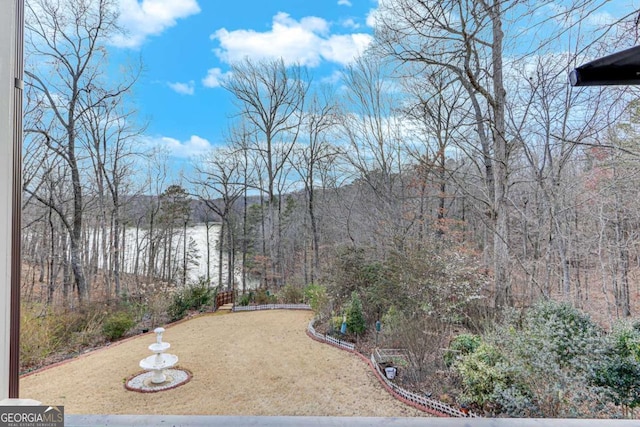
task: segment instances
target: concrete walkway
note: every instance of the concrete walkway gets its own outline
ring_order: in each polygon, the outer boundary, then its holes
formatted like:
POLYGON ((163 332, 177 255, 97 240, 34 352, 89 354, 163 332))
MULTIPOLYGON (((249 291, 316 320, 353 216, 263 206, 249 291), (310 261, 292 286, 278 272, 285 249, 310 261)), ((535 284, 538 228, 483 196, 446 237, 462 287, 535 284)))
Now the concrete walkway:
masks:
POLYGON ((130 416, 98 415, 72 415, 65 418, 65 427, 94 426, 127 427, 148 426, 221 427, 246 427, 251 426, 274 427, 340 427, 344 426, 355 427, 630 427, 639 425, 639 420, 599 420, 567 419, 512 419, 426 418, 393 418, 371 417, 284 417, 280 416, 266 417, 198 416, 130 416))

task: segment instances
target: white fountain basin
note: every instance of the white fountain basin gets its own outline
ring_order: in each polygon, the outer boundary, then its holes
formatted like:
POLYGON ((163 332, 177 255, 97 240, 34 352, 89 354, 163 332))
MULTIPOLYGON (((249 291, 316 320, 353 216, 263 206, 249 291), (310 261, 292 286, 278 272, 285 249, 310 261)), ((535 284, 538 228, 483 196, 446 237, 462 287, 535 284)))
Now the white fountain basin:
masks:
POLYGON ((176 365, 178 361, 178 357, 171 354, 155 354, 157 355, 150 356, 140 361, 140 367, 154 373, 150 381, 154 384, 161 384, 168 380, 163 371, 176 365))
POLYGON ((170 368, 176 365, 178 361, 178 356, 171 354, 159 354, 146 357, 140 361, 140 367, 146 370, 152 370, 165 369, 170 368))
POLYGON ((165 342, 162 342, 158 343, 154 343, 148 346, 149 350, 155 353, 161 353, 165 351, 170 348, 170 343, 165 342))

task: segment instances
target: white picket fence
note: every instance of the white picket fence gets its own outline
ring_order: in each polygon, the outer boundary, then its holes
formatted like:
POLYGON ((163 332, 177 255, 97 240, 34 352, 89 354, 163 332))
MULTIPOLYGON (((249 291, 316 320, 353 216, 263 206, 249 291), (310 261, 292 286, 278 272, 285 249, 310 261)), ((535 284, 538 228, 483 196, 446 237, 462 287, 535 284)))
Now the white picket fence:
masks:
POLYGON ((308 329, 309 333, 315 337, 320 340, 334 345, 351 351, 355 351, 355 344, 350 342, 337 339, 328 335, 318 333, 315 329, 313 325, 316 320, 312 319, 308 325, 308 329))
POLYGON ((307 304, 267 304, 263 305, 253 305, 243 306, 233 305, 233 312, 248 311, 269 310, 278 309, 301 310, 309 310, 312 308, 307 304))
MULTIPOLYGON (((477 415, 470 412, 466 414, 459 410, 437 400, 408 391, 399 386, 387 378, 385 374, 381 369, 379 363, 383 361, 376 358, 376 352, 371 355, 371 362, 380 375, 383 381, 393 390, 399 395, 411 402, 434 410, 441 413, 454 417, 478 417, 477 415)), ((393 350, 393 352, 400 352, 397 350, 393 350)), ((379 351, 377 355, 381 355, 379 351)))

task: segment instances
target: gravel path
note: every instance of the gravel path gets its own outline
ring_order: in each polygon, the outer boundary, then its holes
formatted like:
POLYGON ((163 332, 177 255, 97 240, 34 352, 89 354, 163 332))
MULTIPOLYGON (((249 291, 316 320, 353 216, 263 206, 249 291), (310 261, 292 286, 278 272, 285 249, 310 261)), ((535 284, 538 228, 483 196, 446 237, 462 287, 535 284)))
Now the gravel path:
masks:
POLYGON ((168 352, 179 356, 179 365, 194 373, 191 381, 175 389, 154 393, 139 393, 126 390, 123 384, 126 378, 140 371, 138 364, 141 359, 151 354, 146 347, 155 340, 155 335, 148 334, 96 351, 62 364, 20 378, 20 397, 35 399, 47 405, 65 405, 65 413, 80 414, 266 415, 366 416, 405 417, 428 415, 396 400, 385 391, 367 365, 355 355, 312 340, 304 333, 312 313, 306 311, 265 311, 202 316, 167 328, 163 340, 172 344, 168 352))

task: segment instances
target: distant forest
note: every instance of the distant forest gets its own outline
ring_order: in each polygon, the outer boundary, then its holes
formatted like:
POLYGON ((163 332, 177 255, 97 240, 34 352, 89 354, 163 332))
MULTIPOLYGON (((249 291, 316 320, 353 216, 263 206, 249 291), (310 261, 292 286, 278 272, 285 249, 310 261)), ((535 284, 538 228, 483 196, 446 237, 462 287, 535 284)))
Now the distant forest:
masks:
MULTIPOLYGON (((458 20, 445 20, 448 3, 429 10, 422 1, 403 0, 395 7, 380 5, 374 46, 341 71, 339 84, 315 83, 308 69, 276 59, 233 63, 223 86, 235 101, 226 144, 192 161, 192 170, 178 180, 171 175, 166 153, 135 151, 145 127, 136 117, 134 90, 140 65, 130 64, 118 81, 107 77, 109 38, 120 31, 112 2, 104 0, 53 3, 43 0, 27 1, 23 238, 24 262, 40 266, 39 280, 50 287, 51 298, 62 290, 66 301, 87 302, 100 265, 110 298, 134 291, 141 278, 123 277, 119 265, 124 228, 145 228, 153 257, 164 241, 191 223, 222 223, 221 240, 234 268, 257 279, 266 288, 337 281, 335 264, 345 262, 344 253, 356 253, 372 265, 394 263, 408 274, 420 259, 437 259, 445 271, 474 268, 463 280, 472 284, 493 308, 523 305, 554 295, 580 306, 595 293, 606 295, 609 318, 626 317, 634 312, 632 293, 638 292, 637 136, 638 102, 633 88, 618 87, 579 89, 568 86, 566 73, 574 66, 625 41, 616 35, 633 27, 632 16, 597 28, 578 18, 557 34, 540 21, 537 35, 525 48, 514 22, 531 12, 525 5, 501 8, 499 3, 480 12, 461 2, 458 20), (571 34, 579 32, 585 43, 570 45, 571 34), (564 53, 550 53, 550 45, 564 53)), ((567 9, 566 16, 587 16, 598 11, 598 3, 583 2, 567 9)), ((144 281, 152 280, 158 272, 147 269, 144 281)), ((214 282, 214 286, 230 287, 235 284, 214 282)), ((440 286, 455 286, 451 279, 440 286)))

